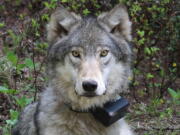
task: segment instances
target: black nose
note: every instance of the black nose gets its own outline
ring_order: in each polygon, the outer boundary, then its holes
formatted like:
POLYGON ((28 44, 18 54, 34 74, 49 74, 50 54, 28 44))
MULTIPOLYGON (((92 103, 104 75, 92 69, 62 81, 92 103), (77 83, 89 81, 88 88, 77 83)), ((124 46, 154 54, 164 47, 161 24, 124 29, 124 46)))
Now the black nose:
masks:
POLYGON ((97 85, 98 86, 96 81, 90 80, 92 81, 84 81, 82 84, 84 90, 88 92, 93 92, 97 89, 97 85))

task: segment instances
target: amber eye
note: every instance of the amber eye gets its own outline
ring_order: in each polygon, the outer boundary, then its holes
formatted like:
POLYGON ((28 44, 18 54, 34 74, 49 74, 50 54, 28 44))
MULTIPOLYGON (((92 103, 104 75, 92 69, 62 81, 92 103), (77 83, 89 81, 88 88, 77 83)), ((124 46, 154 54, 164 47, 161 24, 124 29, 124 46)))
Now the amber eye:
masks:
POLYGON ((80 57, 80 52, 79 52, 75 50, 71 52, 73 53, 71 54, 75 57, 81 58, 80 57))
POLYGON ((102 50, 100 54, 100 57, 104 57, 108 55, 109 51, 110 50, 102 50))

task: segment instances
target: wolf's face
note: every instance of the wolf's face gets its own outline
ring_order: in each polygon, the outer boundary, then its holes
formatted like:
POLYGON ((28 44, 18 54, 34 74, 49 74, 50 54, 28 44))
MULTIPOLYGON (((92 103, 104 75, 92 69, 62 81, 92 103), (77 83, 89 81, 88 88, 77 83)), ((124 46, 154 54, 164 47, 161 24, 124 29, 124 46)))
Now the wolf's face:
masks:
POLYGON ((70 62, 72 62, 73 68, 77 70, 73 71, 76 72, 75 79, 74 77, 75 86, 75 90, 78 95, 90 97, 97 96, 104 94, 105 94, 106 91, 107 77, 109 71, 110 66, 113 61, 111 61, 112 59, 111 55, 109 52, 109 48, 105 47, 102 47, 92 48, 92 50, 90 50, 80 47, 73 47, 69 57, 70 58, 70 62))
POLYGON ((97 17, 90 17, 82 18, 70 13, 64 9, 62 7, 54 13, 51 18, 51 21, 48 27, 48 40, 51 45, 49 50, 48 61, 48 73, 50 80, 50 84, 55 88, 55 93, 61 97, 64 101, 82 109, 86 109, 93 106, 101 105, 108 100, 115 98, 114 96, 125 90, 128 83, 128 78, 130 75, 130 63, 131 51, 127 42, 131 38, 130 33, 130 22, 125 8, 121 6, 118 6, 108 13, 105 13, 96 18, 97 17))

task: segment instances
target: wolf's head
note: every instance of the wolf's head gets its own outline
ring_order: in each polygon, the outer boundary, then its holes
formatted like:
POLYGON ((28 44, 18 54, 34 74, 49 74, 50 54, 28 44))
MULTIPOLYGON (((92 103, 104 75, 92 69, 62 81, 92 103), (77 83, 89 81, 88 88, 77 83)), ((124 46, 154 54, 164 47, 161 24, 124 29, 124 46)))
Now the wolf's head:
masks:
POLYGON ((48 71, 49 81, 52 88, 53 86, 53 91, 57 97, 67 103, 71 104, 75 108, 83 109, 87 109, 94 106, 99 106, 108 101, 112 99, 122 91, 126 90, 128 82, 128 78, 131 74, 130 69, 131 51, 128 43, 131 39, 131 23, 128 16, 126 9, 122 5, 118 5, 108 13, 104 13, 97 17, 93 17, 93 16, 82 18, 79 16, 69 12, 63 8, 59 8, 54 14, 52 14, 50 22, 47 28, 48 30, 48 39, 50 46, 48 56, 48 71))

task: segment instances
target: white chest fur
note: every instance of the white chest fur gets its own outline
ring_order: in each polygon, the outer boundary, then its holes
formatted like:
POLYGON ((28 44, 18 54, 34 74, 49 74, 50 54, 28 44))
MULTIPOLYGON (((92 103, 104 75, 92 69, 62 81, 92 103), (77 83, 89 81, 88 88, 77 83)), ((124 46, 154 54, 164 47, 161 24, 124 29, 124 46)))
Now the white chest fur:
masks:
POLYGON ((77 113, 70 110, 65 106, 64 106, 60 108, 62 109, 60 110, 56 110, 58 111, 54 113, 50 113, 40 112, 39 116, 41 125, 46 128, 41 129, 41 134, 46 135, 132 135, 132 134, 129 127, 122 118, 121 120, 108 127, 103 126, 100 122, 95 119, 91 113, 77 113))

